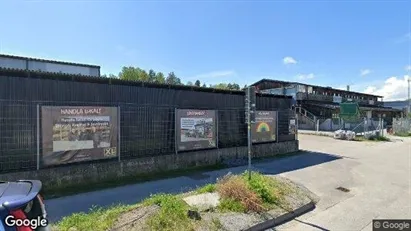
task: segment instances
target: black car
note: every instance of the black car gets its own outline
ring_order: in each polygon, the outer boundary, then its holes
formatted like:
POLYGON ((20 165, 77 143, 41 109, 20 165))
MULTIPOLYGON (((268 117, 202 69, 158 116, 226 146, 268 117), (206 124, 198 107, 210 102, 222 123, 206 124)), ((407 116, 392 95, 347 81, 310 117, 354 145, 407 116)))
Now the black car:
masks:
POLYGON ((9 182, 0 181, 0 231, 48 231, 50 228, 46 220, 47 216, 44 202, 40 193, 43 184, 37 180, 19 180, 21 181, 9 182))

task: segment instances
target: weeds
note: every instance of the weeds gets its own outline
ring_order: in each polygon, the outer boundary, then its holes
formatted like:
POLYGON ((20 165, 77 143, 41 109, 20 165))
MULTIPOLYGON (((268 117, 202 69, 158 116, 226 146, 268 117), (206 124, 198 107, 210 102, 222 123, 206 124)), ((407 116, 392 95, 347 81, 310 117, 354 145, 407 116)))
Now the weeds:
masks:
POLYGON ((231 198, 225 198, 221 199, 219 204, 217 208, 219 212, 236 212, 243 213, 247 211, 247 210, 243 204, 238 200, 231 198))
POLYGON ((384 136, 371 136, 367 138, 363 136, 358 136, 353 139, 356 141, 378 141, 376 142, 380 141, 384 141, 386 142, 391 141, 390 139, 384 136))
POLYGON ((243 178, 239 176, 233 176, 221 183, 217 184, 217 190, 222 199, 231 199, 237 201, 242 204, 246 211, 252 211, 259 212, 264 210, 264 207, 262 206, 263 202, 259 196, 249 188, 243 178))
POLYGON ((116 220, 121 214, 130 210, 136 206, 117 205, 109 208, 92 207, 89 213, 76 213, 70 216, 64 218, 58 223, 54 226, 60 231, 77 230, 109 230, 112 226, 116 220))
POLYGON ((212 193, 216 191, 216 185, 214 184, 208 184, 204 186, 196 189, 195 192, 195 193, 199 194, 206 193, 212 193))
POLYGON ((166 231, 181 230, 193 230, 193 224, 191 220, 187 217, 187 213, 189 206, 180 198, 175 195, 167 194, 157 194, 146 200, 143 204, 155 204, 160 206, 160 211, 156 214, 149 218, 147 222, 151 230, 162 230, 166 231))
POLYGON ((411 137, 411 133, 409 132, 395 132, 394 134, 395 136, 404 137, 411 137))

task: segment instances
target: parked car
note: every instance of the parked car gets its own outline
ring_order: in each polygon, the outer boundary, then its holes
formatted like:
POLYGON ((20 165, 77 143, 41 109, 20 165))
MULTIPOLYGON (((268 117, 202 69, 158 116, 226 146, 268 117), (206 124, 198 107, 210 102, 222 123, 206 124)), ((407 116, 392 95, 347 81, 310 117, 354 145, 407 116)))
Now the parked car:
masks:
POLYGON ((43 198, 40 193, 43 184, 37 180, 19 180, 21 181, 9 182, 0 181, 0 231, 49 231, 50 227, 47 223, 47 215, 43 198), (20 226, 17 224, 24 222, 30 226, 20 226))

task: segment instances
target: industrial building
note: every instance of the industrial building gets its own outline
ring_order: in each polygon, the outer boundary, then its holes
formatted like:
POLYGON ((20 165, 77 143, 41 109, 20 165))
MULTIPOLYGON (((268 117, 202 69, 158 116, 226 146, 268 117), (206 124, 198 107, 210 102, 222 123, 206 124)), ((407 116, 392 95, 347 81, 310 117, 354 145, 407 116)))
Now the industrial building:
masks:
POLYGON ((32 72, 40 72, 57 73, 74 75, 91 76, 96 77, 100 77, 100 66, 94 65, 74 63, 58 61, 41 59, 25 57, 17 56, 10 55, 0 54, 0 68, 13 69, 22 70, 26 70, 32 72))
POLYGON ((350 91, 349 86, 347 86, 347 90, 342 90, 329 87, 325 87, 301 83, 295 82, 290 82, 267 79, 263 79, 251 85, 256 87, 259 92, 277 95, 287 95, 293 97, 293 107, 296 111, 301 122, 310 123, 316 123, 316 121, 320 119, 325 122, 327 119, 336 118, 338 117, 340 110, 340 103, 349 102, 357 102, 361 113, 361 119, 366 118, 370 119, 379 118, 384 118, 385 121, 389 126, 392 122, 392 118, 398 117, 402 116, 403 112, 402 110, 384 106, 383 97, 381 96, 356 92, 350 91))

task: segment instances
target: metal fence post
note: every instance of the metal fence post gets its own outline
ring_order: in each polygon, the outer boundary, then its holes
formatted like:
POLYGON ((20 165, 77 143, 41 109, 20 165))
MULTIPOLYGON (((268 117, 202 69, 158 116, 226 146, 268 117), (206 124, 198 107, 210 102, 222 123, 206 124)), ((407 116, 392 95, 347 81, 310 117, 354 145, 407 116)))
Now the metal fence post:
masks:
POLYGON ((296 113, 294 115, 296 119, 295 122, 296 122, 295 133, 295 139, 298 140, 298 131, 299 127, 298 129, 299 126, 298 117, 296 113))
POLYGON ((118 135, 117 133, 118 137, 118 146, 117 144, 118 161, 121 162, 121 117, 120 106, 118 106, 117 115, 118 123, 117 127, 118 125, 118 135))
POLYGON ((177 139, 178 135, 182 136, 180 135, 182 134, 178 134, 177 125, 177 113, 178 109, 176 108, 174 108, 174 129, 175 137, 174 135, 175 143, 174 141, 175 149, 175 153, 177 156, 178 152, 178 144, 177 139))
POLYGON ((279 140, 279 112, 277 109, 276 114, 276 141, 278 144, 279 140))
POLYGON ((37 104, 37 126, 36 124, 37 128, 37 170, 41 169, 40 168, 40 106, 41 105, 37 104))

